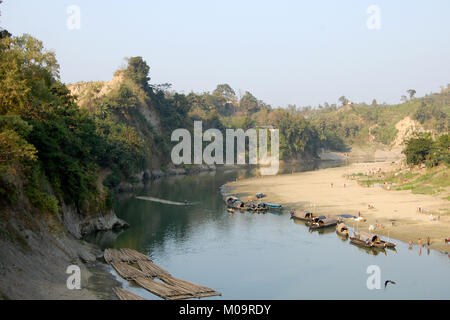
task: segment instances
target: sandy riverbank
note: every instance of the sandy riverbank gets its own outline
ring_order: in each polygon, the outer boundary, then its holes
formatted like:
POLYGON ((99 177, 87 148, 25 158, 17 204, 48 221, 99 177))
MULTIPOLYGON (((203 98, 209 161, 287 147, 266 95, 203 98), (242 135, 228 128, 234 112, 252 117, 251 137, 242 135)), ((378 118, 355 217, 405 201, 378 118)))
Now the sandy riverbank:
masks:
MULTIPOLYGON (((324 215, 351 214, 357 216, 359 211, 367 221, 358 225, 359 230, 367 232, 370 225, 375 225, 376 221, 384 226, 376 229, 376 233, 407 242, 411 240, 414 244, 418 244, 419 239, 431 238, 431 248, 438 249, 444 251, 450 251, 450 245, 445 244, 444 239, 450 236, 450 217, 449 213, 450 201, 443 199, 443 195, 430 195, 414 194, 410 191, 386 190, 380 187, 374 187, 368 188, 358 185, 357 181, 348 179, 344 176, 359 173, 364 173, 373 169, 380 169, 386 172, 397 169, 399 165, 389 162, 382 162, 378 163, 358 163, 347 166, 285 175, 257 177, 229 183, 227 186, 231 188, 231 192, 245 199, 252 197, 258 192, 264 192, 267 196, 264 201, 280 203, 289 208, 300 209, 313 209, 317 213, 324 215), (439 221, 431 221, 429 214, 440 215, 439 221), (425 213, 419 213, 417 209, 419 206, 425 208, 425 213), (367 205, 372 205, 375 209, 369 209, 367 205), (393 226, 391 220, 395 220, 393 226)), ((347 224, 351 226, 355 224, 354 220, 346 219, 347 224)))

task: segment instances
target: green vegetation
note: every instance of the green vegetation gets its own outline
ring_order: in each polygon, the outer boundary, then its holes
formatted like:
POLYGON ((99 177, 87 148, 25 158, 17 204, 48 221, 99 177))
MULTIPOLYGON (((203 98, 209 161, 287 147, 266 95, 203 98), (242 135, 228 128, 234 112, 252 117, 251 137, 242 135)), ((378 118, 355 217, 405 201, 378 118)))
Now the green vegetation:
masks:
POLYGON ((280 154, 283 160, 317 156, 318 148, 325 148, 337 151, 344 151, 348 148, 341 138, 333 132, 329 131, 325 132, 321 126, 314 124, 294 109, 274 108, 255 97, 248 90, 239 100, 232 88, 227 84, 221 84, 211 93, 204 93, 200 94, 190 93, 187 97, 191 104, 189 115, 192 120, 201 120, 205 129, 216 128, 223 131, 227 128, 241 128, 245 130, 254 127, 271 127, 280 129, 280 154))
POLYGON ((397 187, 397 190, 412 190, 413 193, 424 194, 434 194, 438 193, 445 192, 446 188, 450 186, 450 170, 446 167, 442 168, 439 168, 439 170, 434 170, 425 174, 421 175, 416 179, 413 180, 406 183, 401 186, 397 187))
POLYGON ((435 137, 430 133, 416 133, 415 136, 406 141, 406 146, 403 152, 406 156, 406 163, 415 165, 423 163, 430 167, 443 163, 450 166, 450 138, 449 134, 444 134, 435 137))
MULTIPOLYGON (((117 155, 106 150, 119 144, 113 136, 118 134, 112 129, 111 139, 107 139, 98 133, 97 123, 88 113, 80 109, 66 87, 59 80, 59 68, 53 52, 46 51, 41 42, 28 35, 18 37, 4 37, 0 41, 0 194, 4 196, 0 200, 12 204, 17 198, 16 185, 9 180, 23 181, 24 193, 35 207, 48 212, 58 213, 60 201, 75 205, 80 211, 99 197, 96 182, 96 173, 99 167, 114 159, 117 155)), ((117 148, 124 147, 121 140, 120 144, 117 148)))
MULTIPOLYGON (((430 168, 423 172, 418 169, 414 171, 406 170, 408 171, 401 171, 386 173, 379 173, 371 175, 360 174, 351 176, 352 178, 358 180, 359 184, 363 186, 370 186, 378 184, 380 185, 391 186, 391 190, 410 190, 414 193, 419 194, 437 194, 446 192, 448 187, 450 187, 450 169, 446 166, 440 166, 438 167, 430 168)), ((448 196, 446 200, 450 200, 448 196)))
POLYGON ((316 110, 309 107, 300 108, 297 112, 301 113, 311 121, 311 123, 321 128, 321 132, 335 134, 348 145, 366 145, 373 142, 389 146, 395 139, 398 132, 395 126, 401 120, 409 116, 412 120, 417 120, 426 130, 430 130, 438 132, 448 132, 450 127, 450 87, 442 88, 440 93, 429 94, 422 98, 414 98, 415 91, 411 89, 407 91, 412 99, 404 98, 404 103, 396 105, 378 104, 375 99, 370 106, 364 103, 350 103, 345 97, 341 97, 342 107, 338 108, 335 104, 331 105, 327 103, 320 105, 316 110))
MULTIPOLYGON (((430 133, 417 133, 406 141, 406 145, 403 151, 406 156, 406 161, 411 167, 404 170, 387 173, 378 173, 367 175, 360 173, 351 177, 357 179, 360 184, 364 186, 371 186, 375 184, 390 185, 396 190, 410 190, 414 193, 423 194, 437 194, 446 192, 450 185, 450 143, 448 134, 436 135, 434 136, 430 133)), ((450 200, 450 196, 444 199, 450 200)))

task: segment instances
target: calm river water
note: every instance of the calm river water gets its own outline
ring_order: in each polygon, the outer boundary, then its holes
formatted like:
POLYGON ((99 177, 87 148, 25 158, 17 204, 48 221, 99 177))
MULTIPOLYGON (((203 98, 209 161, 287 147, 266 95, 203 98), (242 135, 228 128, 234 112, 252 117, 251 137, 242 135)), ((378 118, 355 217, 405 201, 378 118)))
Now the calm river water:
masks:
MULTIPOLYGON (((222 199, 221 186, 230 181, 251 176, 252 170, 230 171, 220 170, 214 173, 205 173, 200 175, 170 177, 152 182, 135 194, 182 202, 186 200, 197 203, 189 208, 135 199, 133 195, 122 195, 115 205, 117 215, 131 224, 130 228, 118 234, 112 232, 100 233, 88 239, 104 247, 133 248, 151 256, 155 263, 163 267, 176 277, 210 287, 221 292, 223 296, 210 299, 450 299, 450 259, 448 255, 424 248, 420 251, 416 245, 411 251, 406 243, 398 242, 397 251, 387 250, 376 255, 340 239, 332 228, 324 232, 310 232, 306 226, 291 220, 288 212, 277 214, 228 213, 222 199), (381 289, 368 290, 366 283, 368 278, 367 268, 372 265, 380 266, 381 273, 381 289), (384 280, 392 280, 397 283, 384 288, 384 280)), ((148 299, 161 299, 148 292, 123 281, 125 288, 148 299)), ((308 166, 296 167, 295 171, 313 170, 340 164, 331 162, 320 162, 308 166)), ((285 170, 291 173, 292 167, 285 170)))

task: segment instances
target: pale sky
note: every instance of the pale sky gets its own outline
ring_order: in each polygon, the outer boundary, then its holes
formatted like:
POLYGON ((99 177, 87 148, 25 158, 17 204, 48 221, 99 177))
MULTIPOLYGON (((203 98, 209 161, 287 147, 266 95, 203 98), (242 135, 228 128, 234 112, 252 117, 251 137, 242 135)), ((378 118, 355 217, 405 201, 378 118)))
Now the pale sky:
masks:
POLYGON ((5 0, 1 6, 0 26, 17 35, 27 33, 43 41, 47 48, 55 51, 60 64, 62 80, 67 83, 111 79, 115 70, 124 64, 124 57, 141 56, 150 64, 152 83, 171 83, 174 89, 183 93, 212 91, 218 83, 228 83, 238 92, 247 90, 274 107, 295 104, 299 106, 314 105, 325 102, 335 103, 342 94, 352 101, 370 103, 374 97, 379 102, 397 103, 406 90, 412 88, 417 90, 417 96, 422 96, 450 83, 450 0, 384 0, 248 1, 235 1, 193 0, 189 1, 99 0, 5 0), (80 8, 80 29, 70 30, 67 26, 68 15, 67 8, 73 4, 80 8), (375 4, 380 11, 380 29, 368 29, 367 20, 375 13, 367 14, 367 8, 375 4))

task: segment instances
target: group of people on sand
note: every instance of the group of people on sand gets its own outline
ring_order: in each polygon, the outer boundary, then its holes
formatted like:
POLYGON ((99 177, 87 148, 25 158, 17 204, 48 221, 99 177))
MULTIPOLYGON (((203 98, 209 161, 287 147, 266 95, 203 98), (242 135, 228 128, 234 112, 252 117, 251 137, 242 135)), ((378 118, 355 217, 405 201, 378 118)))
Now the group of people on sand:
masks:
MULTIPOLYGON (((427 247, 429 247, 431 245, 431 241, 430 237, 427 237, 426 242, 427 247)), ((419 238, 418 240, 420 248, 421 247, 423 247, 423 242, 422 238, 419 238)), ((412 248, 413 244, 413 243, 410 239, 409 244, 410 249, 412 248)))

